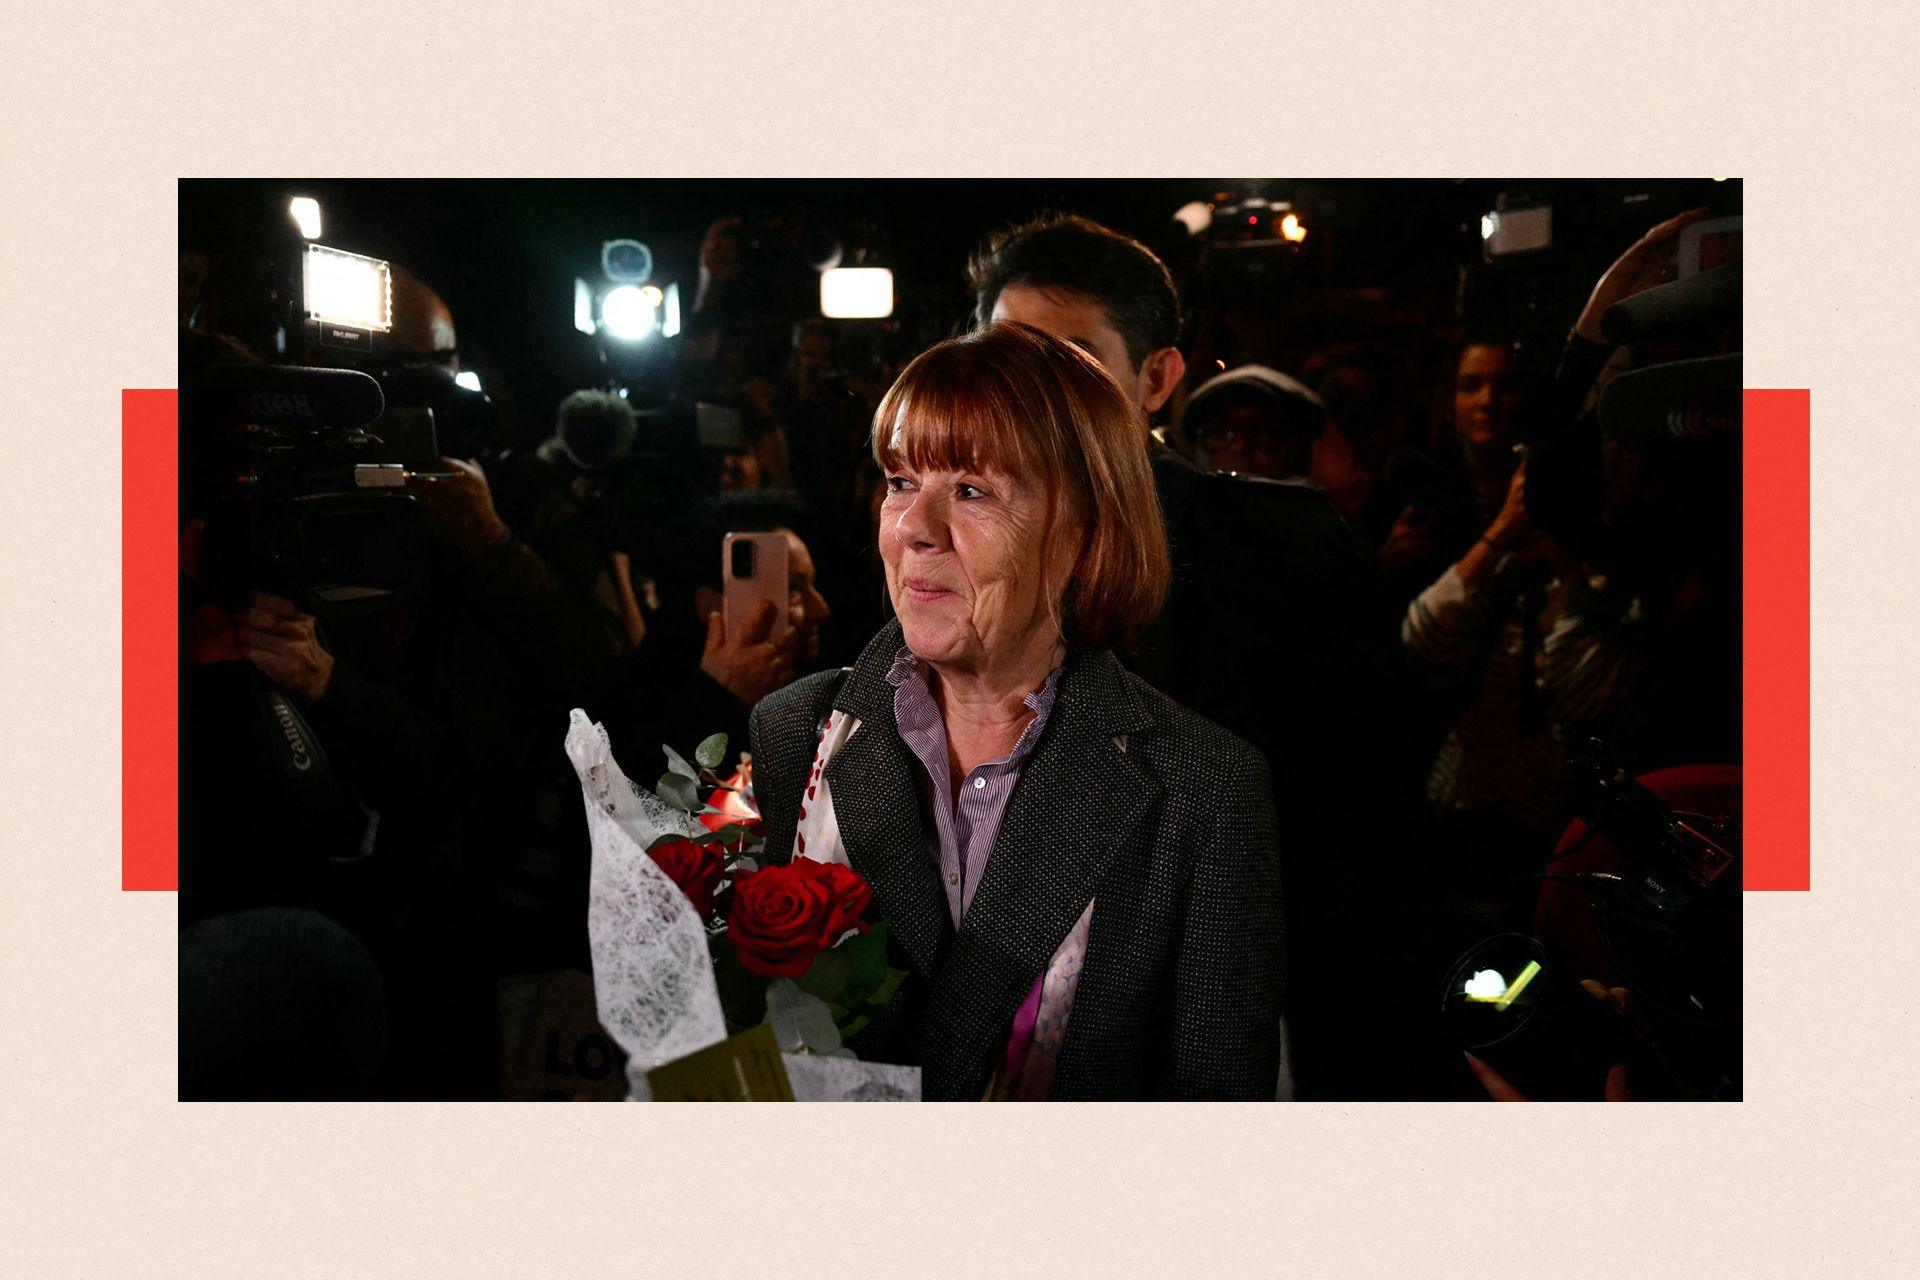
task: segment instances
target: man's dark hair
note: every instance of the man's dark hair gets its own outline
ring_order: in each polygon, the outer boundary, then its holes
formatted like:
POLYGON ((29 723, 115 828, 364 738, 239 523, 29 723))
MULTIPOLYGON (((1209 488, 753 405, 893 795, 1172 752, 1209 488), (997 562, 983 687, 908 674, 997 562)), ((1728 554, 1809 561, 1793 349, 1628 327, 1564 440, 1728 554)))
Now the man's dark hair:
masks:
POLYGON ((1179 298, 1170 272, 1157 256, 1142 243, 1082 216, 1054 213, 994 232, 968 262, 968 280, 976 300, 976 320, 987 324, 1001 292, 1010 285, 1069 291, 1087 296, 1104 308, 1113 327, 1123 338, 1134 367, 1140 368, 1151 352, 1178 344, 1181 322, 1179 298))

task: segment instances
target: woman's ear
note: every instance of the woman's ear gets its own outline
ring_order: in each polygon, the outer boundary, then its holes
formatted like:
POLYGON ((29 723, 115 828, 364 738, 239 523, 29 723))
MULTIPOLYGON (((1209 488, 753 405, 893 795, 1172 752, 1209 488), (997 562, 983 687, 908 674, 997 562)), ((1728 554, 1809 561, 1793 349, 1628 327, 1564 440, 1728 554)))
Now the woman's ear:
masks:
POLYGON ((1180 383, 1185 371, 1184 359, 1176 347, 1168 347, 1151 352, 1140 371, 1140 383, 1142 406, 1149 415, 1156 412, 1166 403, 1180 383))

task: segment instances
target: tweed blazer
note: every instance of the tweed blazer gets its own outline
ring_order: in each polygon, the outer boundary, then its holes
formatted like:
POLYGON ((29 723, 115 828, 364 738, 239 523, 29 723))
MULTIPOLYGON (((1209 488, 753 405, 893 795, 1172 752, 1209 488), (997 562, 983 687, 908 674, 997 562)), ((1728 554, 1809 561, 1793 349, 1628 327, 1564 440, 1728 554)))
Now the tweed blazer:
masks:
POLYGON ((749 723, 756 796, 767 826, 767 860, 787 861, 821 722, 835 708, 862 721, 826 769, 842 840, 852 866, 868 878, 898 966, 909 971, 889 1014, 853 1042, 863 1057, 921 1065, 927 1100, 976 1100, 982 1096, 1021 1002, 1090 901, 1095 901, 1085 960, 1056 1068, 1055 1099, 1274 1099, 1278 1072, 1283 960, 1279 859, 1267 763, 1257 750, 1153 690, 1104 650, 1074 653, 1066 662, 1052 713, 1014 791, 976 894, 958 929, 953 928, 932 850, 921 766, 898 734, 887 672, 903 639, 897 619, 881 630, 851 669, 808 676, 757 704, 749 723))

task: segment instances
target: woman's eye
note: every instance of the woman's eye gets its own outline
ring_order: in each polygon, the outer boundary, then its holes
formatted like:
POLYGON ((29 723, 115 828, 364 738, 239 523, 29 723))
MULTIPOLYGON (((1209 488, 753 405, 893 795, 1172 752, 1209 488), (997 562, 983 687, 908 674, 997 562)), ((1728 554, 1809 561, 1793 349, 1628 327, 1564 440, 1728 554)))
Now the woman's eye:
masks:
POLYGON ((886 488, 889 493, 898 493, 906 491, 910 487, 910 483, 905 477, 897 475, 886 476, 886 488))
POLYGON ((956 486, 956 495, 963 500, 970 500, 988 496, 985 492, 976 486, 963 483, 956 486))

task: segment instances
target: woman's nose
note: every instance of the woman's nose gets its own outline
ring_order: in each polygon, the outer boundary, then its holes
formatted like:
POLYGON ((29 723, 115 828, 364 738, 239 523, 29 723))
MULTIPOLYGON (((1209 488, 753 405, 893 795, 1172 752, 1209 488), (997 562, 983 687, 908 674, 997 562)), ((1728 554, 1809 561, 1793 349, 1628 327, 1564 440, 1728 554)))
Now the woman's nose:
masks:
POLYGON ((904 544, 923 550, 937 550, 944 544, 946 533, 946 514, 941 501, 937 495, 921 490, 900 512, 896 526, 899 537, 904 544))

